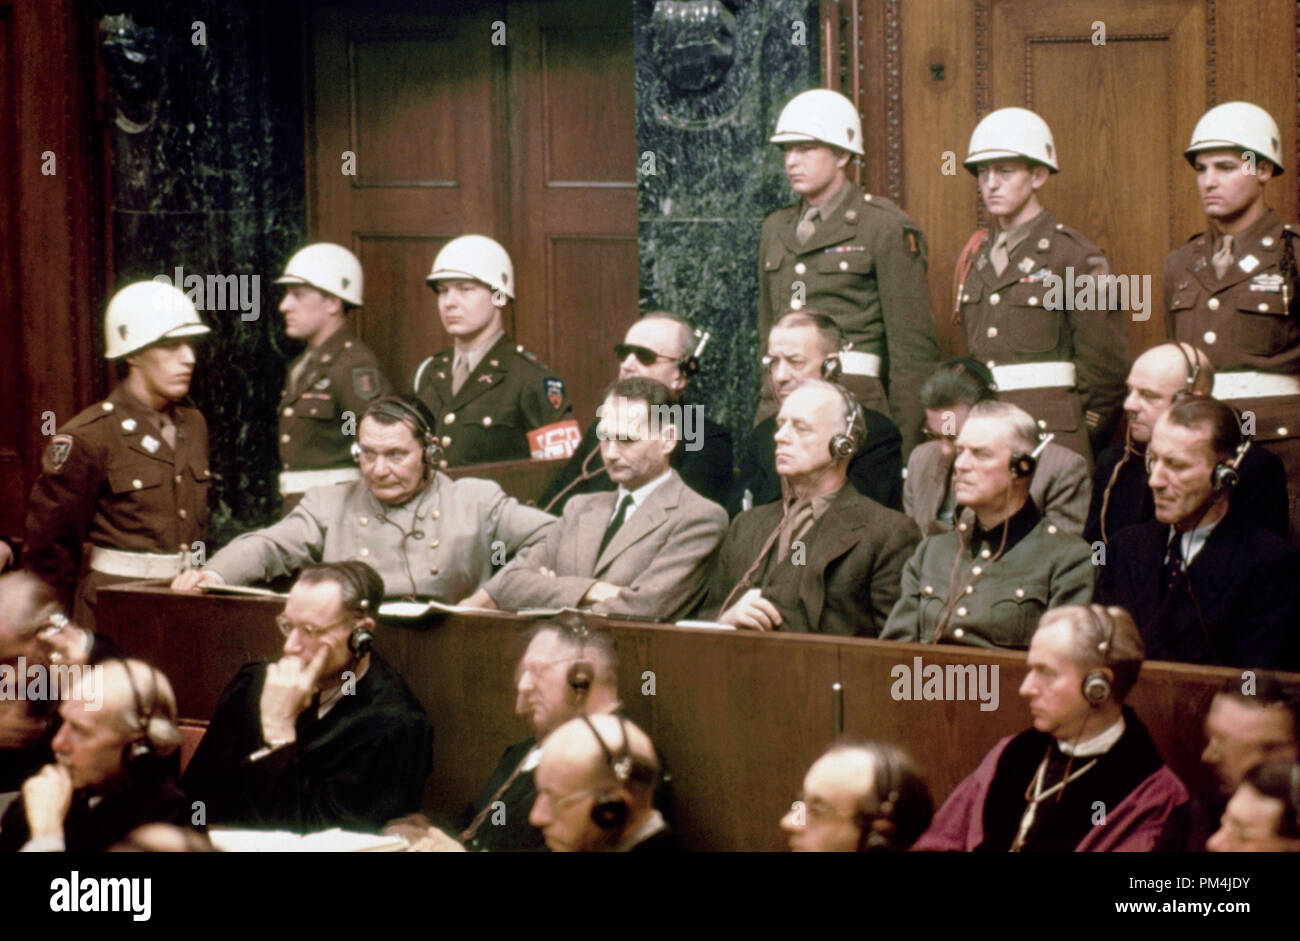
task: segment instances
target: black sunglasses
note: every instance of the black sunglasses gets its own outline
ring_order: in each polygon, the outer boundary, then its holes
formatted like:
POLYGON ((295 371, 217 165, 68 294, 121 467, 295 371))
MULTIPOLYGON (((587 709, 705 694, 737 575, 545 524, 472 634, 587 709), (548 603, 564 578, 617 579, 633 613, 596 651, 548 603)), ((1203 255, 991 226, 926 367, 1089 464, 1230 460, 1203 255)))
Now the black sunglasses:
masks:
POLYGON ((630 355, 634 355, 642 365, 649 366, 659 360, 673 361, 674 357, 661 355, 646 347, 631 344, 621 343, 615 345, 614 350, 617 358, 620 362, 630 355))

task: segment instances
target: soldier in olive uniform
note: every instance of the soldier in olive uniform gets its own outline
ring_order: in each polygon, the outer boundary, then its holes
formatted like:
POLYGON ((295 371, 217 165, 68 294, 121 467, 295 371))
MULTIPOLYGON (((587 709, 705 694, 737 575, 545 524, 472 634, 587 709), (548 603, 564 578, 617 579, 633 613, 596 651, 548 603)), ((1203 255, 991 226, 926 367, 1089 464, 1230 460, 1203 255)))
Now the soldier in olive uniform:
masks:
MULTIPOLYGON (((782 145, 786 175, 801 201, 769 215, 763 223, 760 247, 759 337, 766 338, 778 314, 809 305, 834 320, 852 346, 840 356, 844 377, 860 377, 874 388, 862 404, 893 418, 902 433, 904 458, 920 440, 922 417, 918 390, 938 362, 938 343, 928 295, 925 240, 917 224, 887 198, 868 193, 847 179, 847 167, 854 154, 863 155, 860 118, 853 104, 837 92, 817 88, 794 97, 781 113, 772 142, 782 145)), ((769 388, 755 418, 760 422, 776 411, 769 388)))
POLYGON ((1039 115, 1022 108, 1004 108, 987 115, 973 131, 965 165, 978 179, 982 202, 995 220, 992 230, 980 229, 969 241, 958 265, 956 315, 963 324, 969 354, 992 369, 1001 399, 1021 406, 1062 444, 1089 459, 1109 442, 1121 414, 1128 363, 1125 312, 1109 308, 1108 265, 1098 246, 1042 208, 1037 193, 1058 168, 1052 132, 1039 115), (1075 297, 1078 276, 1090 277, 1093 292, 1075 297), (1074 309, 1076 299, 1096 309, 1074 309))
POLYGON ((438 253, 427 281, 437 292, 439 314, 444 327, 454 340, 454 348, 429 357, 420 364, 413 379, 413 392, 430 408, 436 420, 445 467, 533 458, 569 458, 581 436, 562 380, 504 332, 502 309, 514 296, 514 276, 511 258, 496 241, 481 235, 468 235, 452 240, 438 253))
POLYGON ((1043 519, 1028 492, 1038 453, 1035 420, 1010 402, 984 401, 973 406, 958 438, 952 481, 958 504, 967 509, 955 530, 923 539, 903 570, 901 596, 890 615, 880 639, 953 643, 987 647, 1027 648, 1041 614, 1058 605, 1089 603, 1093 593, 1094 569, 1088 544, 1043 519))
POLYGON ((279 492, 286 497, 306 492, 307 488, 357 479, 360 475, 351 454, 357 422, 370 401, 391 390, 373 354, 348 325, 346 311, 363 303, 363 274, 359 260, 344 247, 328 243, 316 243, 295 253, 276 283, 290 285, 280 306, 288 337, 306 341, 307 349, 289 365, 279 407, 281 475, 279 492))
POLYGON ((1296 258, 1300 242, 1300 227, 1283 221, 1264 202, 1264 184, 1283 172, 1278 126, 1263 108, 1244 102, 1230 102, 1211 109, 1198 122, 1185 155, 1196 171, 1197 186, 1209 227, 1167 257, 1164 273, 1167 336, 1199 346, 1208 354, 1216 370, 1213 395, 1242 413, 1244 432, 1281 458, 1287 470, 1291 540, 1300 547, 1300 310, 1296 258))
POLYGON ((74 622, 93 630, 96 592, 100 585, 150 578, 171 578, 181 571, 206 535, 210 478, 207 427, 201 412, 184 403, 195 364, 193 338, 209 332, 186 295, 169 284, 150 281, 129 285, 113 296, 106 314, 106 357, 127 360, 130 372, 106 400, 88 408, 63 425, 48 446, 28 505, 24 565, 59 591, 65 605, 74 600, 74 622), (89 558, 83 560, 83 542, 93 545, 89 558))

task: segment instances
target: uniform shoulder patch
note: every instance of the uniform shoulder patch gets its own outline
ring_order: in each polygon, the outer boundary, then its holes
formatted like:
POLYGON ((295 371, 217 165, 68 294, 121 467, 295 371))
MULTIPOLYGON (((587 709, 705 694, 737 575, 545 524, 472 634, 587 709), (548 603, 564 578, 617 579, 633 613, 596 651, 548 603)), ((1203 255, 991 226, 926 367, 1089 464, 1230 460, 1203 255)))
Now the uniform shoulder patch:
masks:
POLYGON ((359 367, 352 370, 352 374, 354 390, 358 396, 367 400, 375 398, 379 393, 378 369, 369 367, 359 367))
POLYGON ((543 390, 547 400, 555 410, 560 411, 563 407, 565 399, 565 389, 564 382, 560 379, 556 377, 550 377, 543 380, 543 390))
POLYGON ((57 474, 61 472, 72 452, 75 439, 70 435, 60 434, 54 436, 46 450, 43 463, 46 473, 57 474))
POLYGON ((924 238, 918 226, 908 224, 904 224, 902 228, 902 232, 904 244, 910 255, 915 256, 920 255, 924 247, 924 238))

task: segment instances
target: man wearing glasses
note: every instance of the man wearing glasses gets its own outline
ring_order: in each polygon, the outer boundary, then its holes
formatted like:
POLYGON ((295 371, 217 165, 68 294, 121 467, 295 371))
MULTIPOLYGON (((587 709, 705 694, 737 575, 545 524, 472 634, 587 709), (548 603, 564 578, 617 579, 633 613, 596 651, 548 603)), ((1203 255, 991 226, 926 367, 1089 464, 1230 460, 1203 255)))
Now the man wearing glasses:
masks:
POLYGON ((431 767, 432 727, 423 707, 394 668, 371 649, 375 613, 383 596, 383 582, 373 568, 359 561, 314 565, 301 572, 276 623, 286 640, 280 660, 245 665, 227 686, 183 780, 187 794, 205 803, 207 823, 311 832, 332 827, 377 832, 386 820, 416 810, 431 767))
MULTIPOLYGON (((618 380, 640 377, 656 380, 668 388, 675 404, 682 404, 683 435, 669 462, 689 487, 705 498, 723 506, 733 481, 733 450, 731 437, 725 428, 702 415, 702 406, 683 404, 683 397, 698 366, 697 357, 708 334, 698 334, 681 316, 664 310, 647 313, 629 328, 623 343, 614 346, 619 365, 618 380)), ((550 512, 561 514, 565 503, 572 495, 615 490, 616 486, 606 472, 600 454, 597 421, 593 420, 573 455, 549 485, 537 503, 550 512)))
MULTIPOLYGON (((903 493, 903 509, 927 536, 952 530, 957 506, 952 482, 956 442, 971 408, 979 402, 997 398, 992 375, 978 360, 962 358, 945 361, 922 386, 921 398, 925 413, 924 435, 927 440, 910 455, 903 493)), ((1085 460, 1074 451, 1050 441, 1043 448, 1030 484, 1029 495, 1047 520, 1064 532, 1078 534, 1082 531, 1091 491, 1085 460)))

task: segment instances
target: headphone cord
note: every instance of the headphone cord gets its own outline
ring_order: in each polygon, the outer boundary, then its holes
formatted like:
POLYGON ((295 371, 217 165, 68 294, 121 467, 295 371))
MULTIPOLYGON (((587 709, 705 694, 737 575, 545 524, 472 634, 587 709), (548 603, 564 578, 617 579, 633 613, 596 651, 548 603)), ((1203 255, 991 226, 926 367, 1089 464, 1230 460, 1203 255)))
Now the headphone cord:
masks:
POLYGON ((1133 444, 1131 426, 1127 426, 1126 431, 1124 453, 1114 468, 1104 489, 1099 521, 1102 543, 1109 543, 1106 527, 1106 519, 1112 491, 1123 468, 1132 456, 1136 455, 1137 451, 1133 444))
MULTIPOLYGON (((959 600, 968 587, 973 584, 978 575, 973 573, 961 588, 953 593, 953 588, 966 544, 963 532, 958 525, 959 546, 956 553, 948 587, 950 595, 949 600, 937 624, 931 643, 939 643, 943 633, 959 600)), ((999 559, 1005 550, 1008 538, 1010 520, 1017 514, 1013 513, 1002 521, 1002 532, 997 551, 984 564, 990 566, 999 559)), ((1008 503, 1012 490, 1012 480, 1009 479, 1006 491, 1008 503)))
POLYGON ((555 504, 568 492, 581 483, 605 473, 607 469, 603 463, 600 467, 593 470, 589 468, 590 461, 601 452, 598 444, 583 460, 580 475, 563 488, 542 508, 544 512, 550 513, 555 504))
MULTIPOLYGON (((399 547, 401 552, 403 564, 409 581, 411 585, 411 593, 408 600, 415 600, 419 595, 418 586, 414 578, 406 545, 407 541, 412 538, 420 539, 424 538, 425 533, 417 528, 420 511, 430 489, 426 486, 422 490, 413 512, 413 525, 410 531, 405 530, 396 522, 389 519, 386 510, 382 508, 376 517, 383 524, 393 525, 401 533, 403 537, 399 547)), ((434 481, 436 490, 436 475, 432 475, 434 481)))
POLYGON ((764 542, 757 556, 727 596, 719 610, 719 615, 728 610, 737 594, 752 586, 753 578, 777 541, 786 524, 792 504, 789 498, 789 486, 783 477, 781 481, 782 491, 782 517, 764 542))

